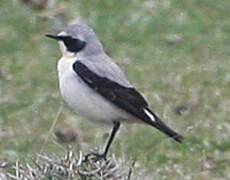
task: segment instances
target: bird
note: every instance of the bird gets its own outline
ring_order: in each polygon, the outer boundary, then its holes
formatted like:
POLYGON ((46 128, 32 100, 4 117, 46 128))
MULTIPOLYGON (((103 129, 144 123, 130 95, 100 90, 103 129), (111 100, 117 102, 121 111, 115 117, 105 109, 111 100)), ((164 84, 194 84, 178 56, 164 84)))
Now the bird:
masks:
POLYGON ((57 40, 59 45, 62 56, 57 64, 57 68, 60 92, 63 98, 66 102, 76 113, 94 123, 112 125, 112 130, 110 135, 101 154, 98 153, 98 156, 105 158, 116 134, 120 128, 120 124, 124 122, 131 123, 140 123, 152 126, 181 144, 185 138, 170 128, 152 111, 151 111, 147 101, 136 89, 125 76, 125 74, 115 62, 107 55, 101 42, 92 28, 84 22, 76 22, 69 25, 61 32, 57 34, 46 34, 46 36, 52 39, 57 40))

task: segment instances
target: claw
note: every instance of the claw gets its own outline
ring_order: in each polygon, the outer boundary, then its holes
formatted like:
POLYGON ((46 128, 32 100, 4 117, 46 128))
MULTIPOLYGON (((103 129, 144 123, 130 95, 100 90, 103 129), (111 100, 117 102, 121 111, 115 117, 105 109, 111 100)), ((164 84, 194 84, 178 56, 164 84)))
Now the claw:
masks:
POLYGON ((106 160, 106 156, 103 152, 103 154, 95 153, 88 153, 85 157, 84 162, 86 162, 90 159, 96 162, 97 161, 102 160, 100 159, 106 160))

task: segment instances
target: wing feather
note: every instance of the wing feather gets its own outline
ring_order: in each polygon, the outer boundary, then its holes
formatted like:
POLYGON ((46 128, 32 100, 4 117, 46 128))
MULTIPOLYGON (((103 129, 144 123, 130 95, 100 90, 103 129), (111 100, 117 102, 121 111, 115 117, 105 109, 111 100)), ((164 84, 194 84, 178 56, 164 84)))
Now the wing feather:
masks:
POLYGON ((109 79, 105 77, 102 77, 90 70, 87 66, 82 63, 78 61, 76 61, 73 65, 73 67, 74 71, 79 75, 86 84, 97 92, 106 99, 118 107, 128 112, 146 123, 155 127, 166 134, 171 137, 175 140, 179 142, 183 142, 183 137, 171 129, 162 121, 151 111, 148 109, 148 105, 147 103, 141 94, 136 91, 135 88, 131 87, 126 87, 121 85, 116 82, 109 79))
POLYGON ((97 92, 106 99, 122 109, 123 109, 135 116, 139 117, 141 119, 145 118, 144 119, 148 118, 146 114, 143 109, 147 107, 148 107, 148 105, 144 98, 135 89, 131 87, 125 87, 105 77, 102 77, 98 75, 92 71, 85 65, 82 63, 78 61, 77 61, 73 64, 73 68, 76 73, 81 77, 86 84, 97 92))

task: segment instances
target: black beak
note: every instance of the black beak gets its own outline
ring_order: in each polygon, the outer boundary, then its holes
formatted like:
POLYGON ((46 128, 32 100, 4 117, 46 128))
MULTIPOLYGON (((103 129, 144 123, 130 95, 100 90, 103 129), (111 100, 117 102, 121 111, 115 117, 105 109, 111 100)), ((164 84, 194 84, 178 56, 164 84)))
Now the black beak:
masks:
POLYGON ((46 34, 46 37, 57 40, 61 40, 61 37, 57 36, 58 35, 46 34))

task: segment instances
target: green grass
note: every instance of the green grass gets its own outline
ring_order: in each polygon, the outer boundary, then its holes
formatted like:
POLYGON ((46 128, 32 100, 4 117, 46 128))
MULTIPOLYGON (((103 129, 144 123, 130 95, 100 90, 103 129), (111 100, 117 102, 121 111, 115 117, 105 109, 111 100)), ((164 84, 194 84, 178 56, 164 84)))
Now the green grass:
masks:
POLYGON ((58 48, 57 44, 45 38, 46 33, 62 28, 62 22, 58 17, 69 20, 80 17, 92 26, 102 41, 106 50, 110 55, 125 71, 129 79, 143 94, 147 98, 152 109, 158 113, 170 126, 183 134, 187 140, 181 145, 172 141, 150 127, 139 125, 125 125, 121 127, 120 133, 110 151, 120 156, 124 155, 132 160, 136 156, 138 164, 145 168, 144 173, 159 179, 207 179, 230 178, 230 169, 228 165, 230 160, 230 145, 229 141, 230 131, 229 125, 230 119, 230 65, 229 61, 230 53, 230 19, 229 14, 230 2, 217 0, 189 1, 169 0, 157 1, 130 1, 102 0, 87 1, 81 0, 50 3, 46 9, 39 11, 16 1, 2 0, 0 10, 0 20, 1 24, 0 33, 0 71, 4 74, 0 76, 0 158, 22 159, 39 151, 48 135, 49 139, 44 148, 47 152, 62 152, 61 146, 52 142, 54 138, 49 135, 49 130, 60 108, 62 108, 56 127, 69 125, 78 127, 85 143, 81 146, 73 144, 78 149, 85 149, 89 146, 97 146, 101 147, 103 132, 107 132, 109 128, 95 127, 83 118, 76 116, 63 102, 58 90, 58 85, 56 71, 56 62, 61 55, 58 48), (213 158, 214 167, 208 169, 202 168, 208 156, 213 158), (174 110, 179 106, 187 106, 187 111, 180 116, 174 110), (43 18, 49 14, 60 13, 55 19, 43 18), (176 36, 180 39, 171 38, 176 36))

